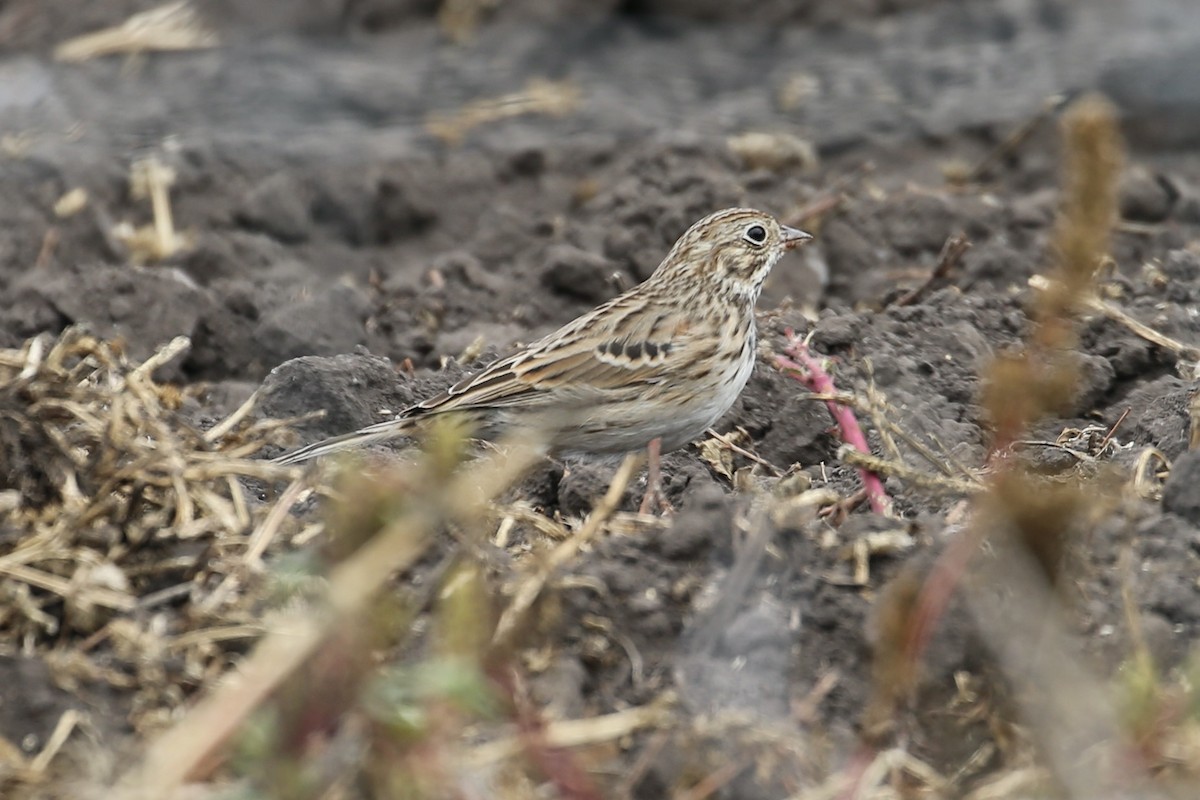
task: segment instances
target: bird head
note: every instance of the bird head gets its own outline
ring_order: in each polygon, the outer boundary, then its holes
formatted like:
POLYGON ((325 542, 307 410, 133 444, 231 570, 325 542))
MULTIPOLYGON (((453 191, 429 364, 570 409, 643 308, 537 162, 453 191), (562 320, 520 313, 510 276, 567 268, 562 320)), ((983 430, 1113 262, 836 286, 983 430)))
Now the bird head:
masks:
POLYGON ((716 212, 696 222, 678 240, 655 273, 653 280, 679 284, 704 291, 715 290, 736 299, 756 300, 769 273, 785 252, 813 238, 809 233, 781 224, 771 215, 754 209, 733 208, 716 212))

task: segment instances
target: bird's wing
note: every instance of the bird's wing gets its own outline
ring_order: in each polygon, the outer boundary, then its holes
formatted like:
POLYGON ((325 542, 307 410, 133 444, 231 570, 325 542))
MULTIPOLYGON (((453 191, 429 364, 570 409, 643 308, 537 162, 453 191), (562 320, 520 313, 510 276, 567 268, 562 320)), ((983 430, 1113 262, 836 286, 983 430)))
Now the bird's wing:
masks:
POLYGON ((676 365, 710 357, 704 350, 714 340, 700 335, 700 326, 679 309, 623 301, 624 296, 576 320, 513 355, 495 362, 475 375, 467 377, 444 392, 408 409, 409 417, 449 411, 533 405, 556 396, 577 395, 582 399, 593 393, 657 384, 672 373, 676 365))
POLYGON ((290 464, 410 433, 413 425, 423 417, 453 411, 471 412, 522 406, 537 407, 540 403, 573 402, 585 405, 606 392, 654 385, 669 379, 684 364, 703 363, 716 355, 716 337, 704 333, 709 329, 682 310, 665 304, 647 305, 645 300, 622 295, 519 351, 458 382, 443 393, 408 408, 392 419, 337 437, 315 443, 276 459, 277 463, 290 464))

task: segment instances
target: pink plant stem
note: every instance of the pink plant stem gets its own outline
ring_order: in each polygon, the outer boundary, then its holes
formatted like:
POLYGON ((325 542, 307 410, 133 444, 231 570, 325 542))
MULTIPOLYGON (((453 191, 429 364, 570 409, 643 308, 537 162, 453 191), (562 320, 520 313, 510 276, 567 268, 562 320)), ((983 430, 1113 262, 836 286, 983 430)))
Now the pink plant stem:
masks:
MULTIPOLYGON (((777 364, 816 394, 831 396, 836 394, 836 388, 831 377, 825 370, 820 361, 811 355, 806 344, 789 329, 787 333, 789 343, 784 356, 776 356, 777 364)), ((832 400, 824 400, 825 404, 840 429, 843 441, 860 452, 869 455, 870 451, 866 438, 852 410, 832 400)), ((891 513, 892 505, 881 480, 877 474, 861 467, 859 471, 872 511, 882 515, 891 513)))

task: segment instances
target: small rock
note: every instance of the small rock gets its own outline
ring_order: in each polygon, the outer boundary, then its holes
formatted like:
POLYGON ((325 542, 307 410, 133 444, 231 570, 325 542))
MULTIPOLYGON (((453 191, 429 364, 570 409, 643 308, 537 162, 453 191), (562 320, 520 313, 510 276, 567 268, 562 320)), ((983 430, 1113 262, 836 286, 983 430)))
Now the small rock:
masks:
POLYGON ((1001 288, 1023 284, 1026 279, 1042 266, 1018 250, 1001 241, 986 241, 968 251, 963 260, 963 271, 968 278, 967 283, 972 284, 986 282, 1001 288))
POLYGON ((282 419, 303 415, 323 409, 325 416, 294 426, 313 440, 348 432, 381 420, 379 410, 385 407, 395 410, 408 403, 397 403, 391 393, 398 382, 392 363, 387 359, 372 356, 341 355, 332 357, 309 356, 290 360, 273 369, 263 382, 257 411, 266 417, 282 419))
MULTIPOLYGON (((104 338, 122 337, 127 341, 130 355, 136 360, 146 359, 159 347, 181 334, 193 338, 199 322, 215 305, 211 293, 197 286, 182 270, 171 267, 142 268, 89 265, 78 269, 28 272, 12 284, 7 295, 37 310, 38 318, 51 322, 54 310, 68 323, 86 324, 95 333, 104 338)), ((178 380, 184 359, 178 359, 155 372, 159 380, 178 380)))
POLYGON ((939 196, 912 192, 900 196, 897 201, 884 207, 882 217, 886 239, 899 253, 912 256, 923 252, 937 253, 942 248, 948 236, 953 233, 956 223, 954 210, 946 199, 939 196))
POLYGON ((817 323, 811 339, 811 344, 819 350, 825 352, 854 346, 861 340, 866 324, 866 318, 861 314, 851 313, 823 312, 823 316, 817 323))
POLYGON ((489 274, 480 260, 470 252, 463 250, 455 250, 436 257, 431 264, 432 269, 437 271, 449 283, 458 284, 469 288, 496 291, 500 288, 498 281, 489 274))
POLYGON ((1144 168, 1137 167, 1127 171, 1120 180, 1118 200, 1121 217, 1133 222, 1156 223, 1165 220, 1169 215, 1178 195, 1174 189, 1158 176, 1144 168))
POLYGON ((1176 219, 1183 223, 1196 224, 1200 223, 1200 189, 1192 185, 1178 181, 1174 184, 1181 192, 1174 211, 1176 219))
MULTIPOLYGON (((557 505, 561 515, 582 517, 591 512, 599 499, 603 497, 612 482, 613 477, 618 467, 619 460, 611 458, 592 458, 582 457, 568 459, 563 476, 558 485, 557 505)), ((635 501, 635 489, 632 482, 623 493, 620 508, 633 508, 635 501)))
POLYGON ((1063 448, 1055 447, 1031 446, 1026 456, 1031 471, 1039 475, 1051 476, 1067 474, 1079 466, 1079 459, 1071 452, 1063 448))
POLYGON ((1169 251, 1162 262, 1162 270, 1164 274, 1173 280, 1183 283, 1194 283, 1200 280, 1200 255, 1190 250, 1182 249, 1169 251))
POLYGON ((1187 451, 1174 461, 1170 475, 1163 489, 1162 502, 1163 509, 1184 518, 1195 525, 1200 525, 1200 451, 1187 451))
POLYGON ((301 243, 307 240, 311 226, 308 193, 290 173, 278 172, 266 178, 247 192, 234 214, 237 223, 248 230, 264 233, 277 241, 289 244, 301 243))
POLYGON ((375 243, 385 245, 424 232, 436 223, 438 216, 435 208, 413 188, 407 180, 389 176, 380 180, 377 185, 372 212, 375 243))
POLYGON ((1074 413, 1086 413, 1098 407, 1113 385, 1116 379, 1116 371, 1108 359, 1102 356, 1075 352, 1072 359, 1078 372, 1078 384, 1072 406, 1074 413))
POLYGON ((547 158, 545 150, 537 145, 522 148, 513 153, 508 160, 507 165, 513 176, 526 177, 536 177, 545 171, 547 158))
POLYGON ((353 171, 349 171, 329 165, 318 170, 312 179, 312 190, 309 214, 313 224, 323 229, 333 240, 355 247, 377 243, 377 237, 381 228, 377 218, 378 203, 375 196, 375 188, 353 171))
POLYGON ((363 290, 344 284, 336 284, 324 293, 316 293, 290 306, 283 306, 264 316, 257 326, 254 335, 264 363, 278 363, 293 358, 309 355, 332 355, 352 351, 355 346, 366 343, 364 323, 370 312, 370 302, 363 290))
POLYGON ((1139 445, 1156 447, 1172 460, 1187 450, 1190 430, 1189 406, 1195 385, 1172 375, 1165 375, 1157 379, 1143 384, 1124 397, 1120 407, 1131 409, 1127 419, 1115 435, 1119 441, 1128 441, 1139 445))
POLYGON ((726 493, 716 484, 705 484, 690 494, 686 504, 673 521, 670 530, 654 541, 657 546, 666 558, 683 559, 696 557, 706 551, 713 543, 729 539, 732 531, 732 503, 726 493))

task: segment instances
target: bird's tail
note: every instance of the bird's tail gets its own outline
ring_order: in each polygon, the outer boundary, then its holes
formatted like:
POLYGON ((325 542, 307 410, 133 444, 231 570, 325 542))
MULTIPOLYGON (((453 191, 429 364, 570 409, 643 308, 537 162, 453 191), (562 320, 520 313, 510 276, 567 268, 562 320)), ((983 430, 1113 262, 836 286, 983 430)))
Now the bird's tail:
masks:
POLYGON ((374 424, 350 433, 329 438, 316 442, 274 459, 273 464, 288 465, 302 462, 318 457, 400 437, 411 433, 415 420, 408 418, 402 418, 374 424))

